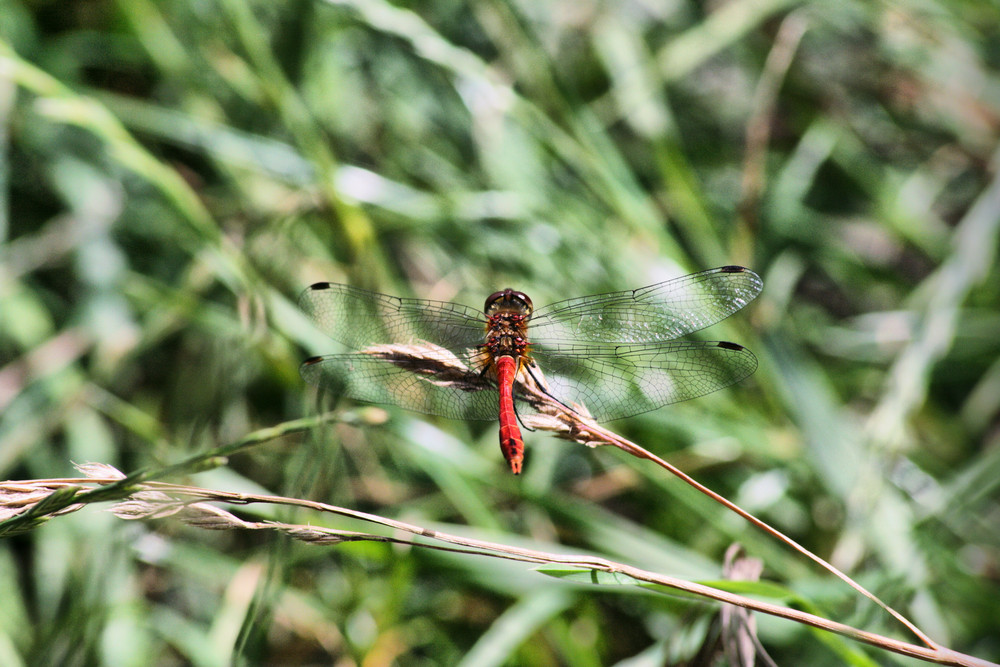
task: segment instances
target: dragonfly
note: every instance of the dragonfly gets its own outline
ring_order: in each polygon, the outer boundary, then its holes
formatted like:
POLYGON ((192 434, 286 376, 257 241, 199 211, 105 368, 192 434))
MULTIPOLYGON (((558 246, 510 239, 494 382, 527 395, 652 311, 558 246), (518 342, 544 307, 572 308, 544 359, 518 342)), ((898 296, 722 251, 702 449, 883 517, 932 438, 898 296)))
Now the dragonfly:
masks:
POLYGON ((300 296, 299 305, 325 334, 354 350, 350 353, 310 357, 299 368, 304 380, 360 401, 393 405, 451 419, 500 420, 500 448, 514 475, 522 472, 524 447, 517 416, 532 409, 522 389, 529 380, 562 405, 587 411, 597 421, 614 421, 714 392, 744 379, 757 369, 757 358, 740 344, 722 341, 676 340, 729 317, 752 301, 764 286, 757 273, 740 266, 722 266, 636 289, 566 299, 535 309, 527 294, 508 288, 488 296, 482 311, 458 303, 396 297, 341 284, 322 282, 309 286, 300 296), (473 381, 458 387, 427 372, 415 372, 412 365, 396 363, 377 353, 385 344, 424 345, 462 363, 473 381))

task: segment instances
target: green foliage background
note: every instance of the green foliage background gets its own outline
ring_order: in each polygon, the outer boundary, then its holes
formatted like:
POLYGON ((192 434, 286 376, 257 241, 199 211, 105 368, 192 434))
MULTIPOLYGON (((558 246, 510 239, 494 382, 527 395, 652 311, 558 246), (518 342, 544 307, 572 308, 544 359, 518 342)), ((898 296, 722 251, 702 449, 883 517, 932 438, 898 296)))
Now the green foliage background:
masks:
MULTIPOLYGON (((535 302, 638 286, 711 266, 744 263, 764 277, 765 291, 754 305, 706 335, 747 345, 761 361, 755 378, 733 389, 614 425, 623 434, 662 455, 852 574, 943 644, 987 659, 1000 660, 1000 322, 998 134, 1000 130, 1000 6, 966 0, 798 2, 792 0, 465 2, 167 0, 1 1, 0 18, 0 479, 73 477, 72 462, 102 461, 126 471, 155 469, 318 409, 296 368, 307 355, 337 351, 294 307, 297 292, 318 279, 478 306, 485 295, 508 285, 529 292, 535 302)), ((519 564, 368 544, 309 547, 270 535, 199 531, 172 520, 125 523, 93 505, 0 543, 0 665, 402 664, 635 665, 683 662, 707 639, 715 607, 624 587, 589 587, 552 579, 519 564)), ((518 479, 505 470, 493 425, 457 423, 342 403, 337 424, 264 444, 221 467, 172 481, 312 498, 498 541, 595 553, 691 580, 718 578, 725 547, 737 540, 766 563, 765 577, 781 582, 831 618, 906 638, 874 605, 676 481, 615 451, 591 450, 529 433, 527 471, 518 479)), ((759 619, 762 640, 780 664, 886 664, 906 661, 783 622, 759 619)), ((246 508, 243 516, 342 526, 326 516, 246 508)))

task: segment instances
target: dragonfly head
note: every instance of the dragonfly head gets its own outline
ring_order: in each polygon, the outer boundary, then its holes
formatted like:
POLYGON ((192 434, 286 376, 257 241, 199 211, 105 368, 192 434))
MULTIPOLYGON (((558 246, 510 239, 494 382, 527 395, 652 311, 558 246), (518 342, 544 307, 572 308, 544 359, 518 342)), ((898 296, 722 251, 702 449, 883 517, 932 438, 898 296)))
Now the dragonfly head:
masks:
POLYGON ((485 315, 491 316, 499 312, 515 312, 527 316, 531 314, 533 310, 532 301, 526 294, 516 291, 511 288, 494 293, 487 298, 484 307, 485 315))

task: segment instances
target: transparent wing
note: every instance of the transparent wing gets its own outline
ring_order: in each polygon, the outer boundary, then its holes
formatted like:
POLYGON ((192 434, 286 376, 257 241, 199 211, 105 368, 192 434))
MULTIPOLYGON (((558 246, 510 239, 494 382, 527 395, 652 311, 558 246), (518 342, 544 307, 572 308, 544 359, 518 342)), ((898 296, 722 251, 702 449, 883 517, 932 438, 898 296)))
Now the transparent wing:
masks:
MULTIPOLYGON (((747 305, 763 287, 758 275, 741 267, 727 266, 698 273, 639 289, 570 299, 537 310, 529 325, 530 353, 545 376, 552 396, 566 403, 583 403, 599 421, 615 420, 709 393, 752 375, 758 363, 752 353, 737 344, 672 341, 679 336, 710 326, 747 305)), ((300 368, 304 380, 336 390, 361 401, 398 405, 416 411, 459 419, 496 419, 500 399, 489 373, 483 375, 485 320, 477 310, 454 303, 398 298, 334 283, 317 283, 301 294, 300 305, 328 335, 353 348, 371 350, 379 344, 425 341, 441 347, 440 367, 437 372, 405 365, 406 354, 396 357, 394 362, 364 353, 311 358, 300 368)))
POLYGON ((538 309, 529 321, 529 338, 534 346, 565 341, 615 343, 646 343, 668 341, 717 323, 744 307, 760 293, 763 282, 753 271, 739 266, 726 266, 708 270, 637 289, 568 299, 538 309))
POLYGON ((459 304, 408 298, 398 298, 345 285, 325 282, 315 284, 306 289, 299 298, 299 305, 317 324, 329 336, 353 349, 361 349, 374 344, 426 341, 453 350, 458 350, 483 344, 485 336, 485 317, 479 311, 459 304))
POLYGON ((480 420, 496 420, 499 413, 499 394, 494 383, 477 373, 469 372, 465 378, 456 380, 437 374, 422 373, 367 354, 348 354, 315 357, 305 361, 299 369, 303 379, 310 383, 324 387, 335 393, 366 402, 395 405, 414 411, 455 419, 480 420))
POLYGON ((597 421, 611 421, 653 410, 665 405, 701 396, 733 384, 752 374, 757 366, 757 360, 749 350, 737 344, 725 342, 676 342, 623 345, 564 344, 534 351, 532 355, 541 369, 552 395, 566 404, 574 402, 584 405, 597 421))

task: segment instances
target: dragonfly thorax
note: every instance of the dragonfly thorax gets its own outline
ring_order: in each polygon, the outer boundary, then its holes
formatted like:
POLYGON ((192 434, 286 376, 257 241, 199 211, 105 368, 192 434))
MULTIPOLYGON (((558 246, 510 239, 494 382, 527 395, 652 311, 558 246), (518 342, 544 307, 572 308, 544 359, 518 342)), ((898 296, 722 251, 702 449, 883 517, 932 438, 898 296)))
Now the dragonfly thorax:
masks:
POLYGON ((528 344, 527 335, 527 317, 518 313, 499 313, 490 316, 487 327, 486 348, 494 357, 503 355, 519 357, 525 354, 528 344))
POLYGON ((525 354, 528 345, 527 334, 527 323, 533 310, 532 301, 524 293, 508 288, 490 296, 485 302, 484 311, 488 318, 486 342, 486 347, 490 355, 519 357, 525 354))

